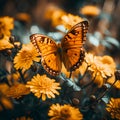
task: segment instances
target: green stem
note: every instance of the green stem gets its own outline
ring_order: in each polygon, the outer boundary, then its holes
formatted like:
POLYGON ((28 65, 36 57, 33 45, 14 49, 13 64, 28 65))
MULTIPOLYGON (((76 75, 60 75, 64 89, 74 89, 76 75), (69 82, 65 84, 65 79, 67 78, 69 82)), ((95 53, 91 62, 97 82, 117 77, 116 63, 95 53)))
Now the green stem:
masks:
POLYGON ((21 81, 24 83, 26 83, 22 73, 21 70, 18 70, 21 77, 21 81))
POLYGON ((105 92, 99 97, 97 98, 97 102, 98 101, 106 94, 111 91, 114 85, 117 81, 116 79, 109 89, 107 88, 105 92))
POLYGON ((80 88, 83 89, 84 89, 90 85, 94 83, 96 76, 97 73, 96 72, 94 79, 82 87, 80 88))

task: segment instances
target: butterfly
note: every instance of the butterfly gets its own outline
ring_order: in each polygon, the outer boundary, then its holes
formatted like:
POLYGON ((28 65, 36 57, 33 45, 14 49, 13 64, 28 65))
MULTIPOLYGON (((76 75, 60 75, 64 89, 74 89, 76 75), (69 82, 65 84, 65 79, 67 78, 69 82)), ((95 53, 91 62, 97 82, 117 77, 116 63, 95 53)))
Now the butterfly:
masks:
POLYGON ((85 53, 82 47, 86 40, 86 35, 88 31, 88 21, 83 21, 73 26, 66 34, 61 41, 61 43, 57 44, 53 39, 45 35, 39 34, 32 34, 30 37, 30 39, 32 43, 35 47, 37 51, 41 57, 41 61, 42 65, 44 68, 50 75, 55 76, 59 75, 61 72, 62 67, 62 63, 63 63, 66 69, 71 72, 77 69, 82 63, 84 59, 85 53))

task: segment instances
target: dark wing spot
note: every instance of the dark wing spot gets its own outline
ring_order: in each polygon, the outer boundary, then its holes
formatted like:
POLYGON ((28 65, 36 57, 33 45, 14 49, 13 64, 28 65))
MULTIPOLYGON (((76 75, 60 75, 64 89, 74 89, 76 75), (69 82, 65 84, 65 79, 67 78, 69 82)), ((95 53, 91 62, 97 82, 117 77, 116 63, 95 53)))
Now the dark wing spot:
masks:
POLYGON ((52 39, 51 41, 50 39, 50 43, 53 43, 52 39))
POLYGON ((66 49, 65 52, 66 54, 68 51, 68 49, 66 49))
POLYGON ((72 30, 71 32, 74 36, 75 35, 77 34, 76 30, 72 30))
POLYGON ((66 35, 70 40, 72 38, 68 35, 70 34, 66 35))
POLYGON ((50 62, 50 60, 47 61, 50 62))
POLYGON ((41 37, 41 40, 44 41, 45 37, 41 37))
POLYGON ((49 38, 47 38, 47 45, 49 42, 49 38))
POLYGON ((57 53, 57 52, 55 52, 54 54, 56 57, 57 53))
POLYGON ((41 43, 45 42, 44 41, 44 37, 41 37, 40 40, 41 43))
POLYGON ((73 54, 76 56, 77 56, 77 53, 73 54))

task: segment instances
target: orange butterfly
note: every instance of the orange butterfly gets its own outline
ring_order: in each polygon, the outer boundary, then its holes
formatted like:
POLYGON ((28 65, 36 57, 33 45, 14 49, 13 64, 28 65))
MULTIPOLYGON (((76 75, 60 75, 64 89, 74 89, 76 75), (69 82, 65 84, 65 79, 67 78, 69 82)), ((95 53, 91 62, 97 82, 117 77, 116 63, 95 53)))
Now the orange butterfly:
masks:
POLYGON ((60 74, 62 67, 62 61, 67 71, 71 72, 78 68, 82 63, 84 59, 85 53, 84 55, 84 51, 82 48, 83 45, 86 40, 86 34, 88 30, 88 22, 86 21, 82 21, 71 28, 64 37, 61 42, 61 44, 58 44, 53 40, 49 37, 44 35, 38 34, 34 34, 30 36, 30 39, 34 46, 35 46, 41 57, 41 62, 45 70, 51 75, 55 76, 60 74))

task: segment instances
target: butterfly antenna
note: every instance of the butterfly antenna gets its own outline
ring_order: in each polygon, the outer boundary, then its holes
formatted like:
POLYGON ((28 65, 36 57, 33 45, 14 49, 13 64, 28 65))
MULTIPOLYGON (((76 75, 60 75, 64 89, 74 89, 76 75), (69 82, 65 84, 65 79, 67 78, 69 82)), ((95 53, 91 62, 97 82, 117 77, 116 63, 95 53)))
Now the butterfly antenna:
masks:
POLYGON ((71 78, 72 72, 73 71, 70 71, 69 78, 71 78))

